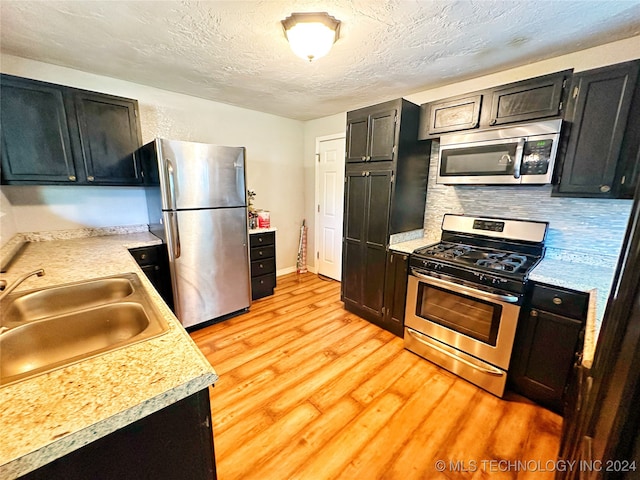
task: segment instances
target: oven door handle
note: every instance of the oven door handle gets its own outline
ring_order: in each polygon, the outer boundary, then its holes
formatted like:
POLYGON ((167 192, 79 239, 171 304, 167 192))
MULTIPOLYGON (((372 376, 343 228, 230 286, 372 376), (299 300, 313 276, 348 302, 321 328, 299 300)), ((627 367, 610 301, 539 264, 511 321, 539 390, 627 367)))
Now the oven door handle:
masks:
POLYGON ((412 336, 416 340, 431 348, 468 366, 483 373, 496 376, 501 376, 505 373, 497 368, 489 366, 485 367, 474 363, 464 358, 442 348, 420 337, 410 329, 406 329, 406 333, 412 336))
POLYGON ((433 285, 453 290, 460 293, 464 293, 484 299, 489 300, 506 302, 507 303, 516 303, 520 300, 517 296, 496 294, 487 292, 438 278, 425 275, 412 270, 412 275, 413 275, 433 285))

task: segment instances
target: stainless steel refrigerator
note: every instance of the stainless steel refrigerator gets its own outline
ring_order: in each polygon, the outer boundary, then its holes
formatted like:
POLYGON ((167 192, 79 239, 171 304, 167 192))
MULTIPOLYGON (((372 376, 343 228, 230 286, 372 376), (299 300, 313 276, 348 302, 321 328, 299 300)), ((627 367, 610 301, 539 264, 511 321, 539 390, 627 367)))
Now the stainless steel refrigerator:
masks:
POLYGON ((247 204, 245 174, 245 149, 241 147, 229 147, 157 138, 141 148, 140 153, 146 192, 150 231, 161 238, 167 245, 173 290, 175 314, 184 326, 190 327, 248 309, 251 299, 248 248, 247 204))

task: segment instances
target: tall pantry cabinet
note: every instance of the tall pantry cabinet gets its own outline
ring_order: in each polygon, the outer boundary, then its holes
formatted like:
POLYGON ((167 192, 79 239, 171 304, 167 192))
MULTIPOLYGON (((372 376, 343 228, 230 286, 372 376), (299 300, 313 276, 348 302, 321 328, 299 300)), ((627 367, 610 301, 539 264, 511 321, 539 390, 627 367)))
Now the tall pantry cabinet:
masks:
POLYGON ((342 284, 341 296, 346 309, 388 330, 393 330, 392 326, 387 324, 389 316, 385 315, 385 280, 391 235, 423 228, 429 160, 428 156, 429 144, 417 141, 420 107, 403 99, 398 99, 347 113, 345 187, 342 284))

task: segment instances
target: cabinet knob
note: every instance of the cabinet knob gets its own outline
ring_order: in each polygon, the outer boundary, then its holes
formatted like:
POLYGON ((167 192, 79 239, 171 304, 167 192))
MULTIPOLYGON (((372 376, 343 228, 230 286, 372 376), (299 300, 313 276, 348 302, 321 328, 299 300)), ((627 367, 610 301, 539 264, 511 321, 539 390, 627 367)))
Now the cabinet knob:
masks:
POLYGON ((140 257, 143 261, 144 260, 147 258, 147 254, 146 253, 142 253, 140 257))
POLYGON ((259 238, 258 240, 260 244, 261 243, 263 242, 263 238, 259 238))
POLYGON ((493 119, 490 121, 490 125, 495 125, 497 123, 497 119, 493 119))
POLYGON ((535 317, 539 316, 538 315, 538 311, 536 310, 531 310, 530 312, 530 316, 535 317))
POLYGON ((72 175, 71 175, 67 177, 69 178, 68 179, 71 181, 76 181, 76 176, 72 175))
POLYGON ((363 171, 361 175, 364 176, 366 176, 366 173, 368 173, 363 171))
POLYGON ((263 251, 259 251, 259 255, 262 256, 263 256, 263 251))
POLYGON ((259 264, 259 268, 262 269, 264 268, 263 264, 259 264))
POLYGON ((367 157, 366 156, 362 156, 361 159, 362 161, 366 161, 367 159, 367 157))
POLYGON ((563 302, 562 298, 556 296, 556 297, 553 298, 552 301, 555 305, 561 305, 563 302))
POLYGON ((603 193, 606 193, 610 191, 611 189, 611 187, 607 185, 603 185, 600 187, 600 191, 603 193))
POLYGON ((370 161, 371 159, 370 155, 369 157, 368 155, 366 158, 367 161, 370 161))
POLYGON ((88 176, 87 179, 89 182, 93 182, 94 180, 94 176, 88 176))

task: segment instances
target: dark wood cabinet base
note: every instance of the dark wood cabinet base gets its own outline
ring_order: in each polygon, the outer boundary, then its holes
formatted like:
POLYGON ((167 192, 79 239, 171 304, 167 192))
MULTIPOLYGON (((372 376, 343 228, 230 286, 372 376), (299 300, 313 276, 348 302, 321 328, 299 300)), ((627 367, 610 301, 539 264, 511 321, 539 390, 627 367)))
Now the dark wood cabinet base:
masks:
POLYGON ((20 478, 27 480, 51 480, 55 479, 74 480, 100 479, 107 480, 138 480, 142 479, 165 480, 216 480, 216 473, 208 388, 190 396, 91 443, 20 478))

